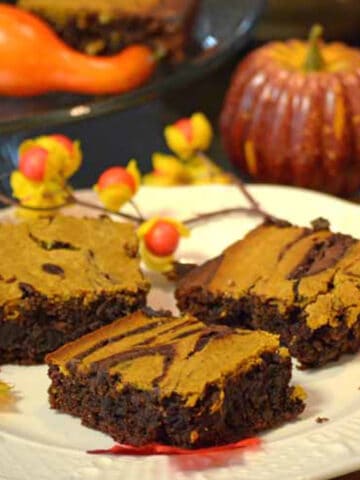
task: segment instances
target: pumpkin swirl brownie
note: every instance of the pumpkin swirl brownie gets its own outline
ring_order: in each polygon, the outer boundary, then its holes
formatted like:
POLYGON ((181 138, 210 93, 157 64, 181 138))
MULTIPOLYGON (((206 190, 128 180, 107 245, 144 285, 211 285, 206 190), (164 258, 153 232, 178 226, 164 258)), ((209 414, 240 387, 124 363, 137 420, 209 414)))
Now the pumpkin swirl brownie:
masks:
POLYGON ((313 228, 303 228, 286 224, 265 224, 252 231, 243 239, 230 246, 218 257, 193 270, 179 282, 176 295, 180 310, 193 313, 206 323, 222 323, 232 326, 266 330, 280 335, 282 341, 289 349, 291 354, 299 360, 303 367, 316 367, 338 358, 341 354, 356 352, 360 346, 360 242, 347 235, 332 233, 326 220, 313 221, 313 228))
POLYGON ((90 54, 108 54, 115 53, 124 47, 136 43, 144 43, 166 52, 176 60, 183 60, 185 48, 198 7, 199 0, 75 0, 62 0, 55 2, 51 0, 19 0, 17 5, 37 14, 49 22, 64 40, 75 48, 90 54))
POLYGON ((139 269, 138 246, 133 226, 125 223, 117 223, 107 219, 83 219, 61 216, 51 219, 45 219, 17 224, 0 224, 1 261, 0 266, 0 363, 16 363, 29 364, 42 362, 45 354, 82 335, 142 307, 145 303, 149 286, 139 269))
POLYGON ((188 314, 178 319, 165 312, 154 312, 147 309, 132 314, 64 346, 46 357, 51 383, 49 394, 51 407, 82 418, 83 424, 111 435, 116 441, 137 446, 155 442, 189 448, 225 444, 294 418, 304 409, 303 399, 305 395, 301 387, 290 387, 291 359, 287 350, 279 345, 278 336, 259 331, 255 332, 220 326, 207 326, 188 314))

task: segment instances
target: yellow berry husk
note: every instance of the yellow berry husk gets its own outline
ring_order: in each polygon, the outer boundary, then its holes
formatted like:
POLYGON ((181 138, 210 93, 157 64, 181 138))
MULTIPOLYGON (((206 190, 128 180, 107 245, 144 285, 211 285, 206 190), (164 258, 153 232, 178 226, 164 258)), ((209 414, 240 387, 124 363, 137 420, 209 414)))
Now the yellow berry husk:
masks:
POLYGON ((0 382, 0 396, 5 395, 6 395, 11 391, 11 387, 7 384, 1 381, 0 382))
POLYGON ((152 157, 153 172, 144 176, 143 181, 144 185, 163 186, 171 186, 188 184, 190 179, 185 164, 176 157, 172 155, 168 155, 160 153, 154 153, 152 157))
POLYGON ((13 393, 13 387, 7 384, 2 381, 0 381, 0 409, 8 407, 8 405, 16 400, 16 399, 13 393))
POLYGON ((171 150, 182 159, 188 159, 199 151, 206 151, 210 147, 213 137, 213 131, 210 123, 205 115, 201 113, 195 113, 190 117, 190 121, 192 130, 192 137, 190 141, 179 128, 174 124, 166 127, 164 132, 166 143, 171 150))
POLYGON ((194 152, 194 148, 192 142, 189 142, 183 134, 174 124, 165 128, 164 133, 165 138, 168 148, 173 152, 181 158, 186 159, 192 156, 194 152))
POLYGON ((50 180, 42 182, 35 182, 26 178, 20 171, 16 170, 12 172, 10 179, 10 184, 12 189, 13 195, 23 206, 42 209, 41 211, 25 209, 20 207, 17 208, 17 214, 22 217, 27 218, 36 218, 51 215, 55 213, 54 208, 66 204, 69 194, 69 190, 65 188, 65 184, 57 181, 50 180))
POLYGON ((195 155, 191 160, 187 162, 186 166, 188 174, 191 179, 191 184, 197 185, 202 184, 229 184, 233 182, 231 175, 227 174, 208 157, 203 154, 199 155, 195 155))
POLYGON ((135 182, 135 190, 134 194, 137 192, 140 186, 141 182, 141 176, 137 163, 136 159, 132 159, 128 164, 126 168, 126 169, 132 176, 135 182))
POLYGON ((173 255, 164 257, 157 256, 151 253, 146 246, 144 241, 141 241, 139 251, 142 259, 148 269, 156 272, 163 273, 169 272, 173 269, 173 265, 174 259, 173 255))
POLYGON ((120 210, 123 205, 129 201, 133 197, 133 193, 131 189, 128 185, 122 184, 114 185, 100 190, 95 184, 94 189, 98 195, 101 202, 105 207, 110 210, 115 212, 120 210))
POLYGON ((205 115, 201 113, 196 113, 191 117, 191 121, 193 130, 193 147, 195 150, 204 152, 208 150, 212 142, 213 138, 213 130, 211 125, 209 121, 205 115))
POLYGON ((130 201, 137 192, 139 188, 141 181, 141 176, 135 159, 131 159, 126 168, 127 172, 131 175, 134 181, 135 186, 134 191, 130 186, 125 183, 111 185, 107 187, 103 188, 99 188, 98 184, 94 185, 93 189, 97 194, 102 204, 108 209, 115 212, 120 210, 123 205, 130 201))

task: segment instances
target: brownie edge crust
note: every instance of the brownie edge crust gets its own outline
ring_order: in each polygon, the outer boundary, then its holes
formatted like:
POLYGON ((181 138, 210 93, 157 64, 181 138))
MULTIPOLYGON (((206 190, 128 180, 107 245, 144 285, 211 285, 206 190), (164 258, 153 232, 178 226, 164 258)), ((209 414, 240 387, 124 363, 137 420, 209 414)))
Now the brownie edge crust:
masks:
POLYGON ((291 359, 286 349, 280 348, 278 338, 270 333, 230 329, 224 326, 207 327, 191 316, 176 318, 162 315, 155 316, 142 312, 137 312, 76 341, 47 356, 51 381, 49 396, 51 407, 81 418, 83 424, 111 435, 117 442, 140 445, 156 442, 189 448, 226 444, 295 418, 304 408, 302 388, 289 386, 291 375, 291 359))

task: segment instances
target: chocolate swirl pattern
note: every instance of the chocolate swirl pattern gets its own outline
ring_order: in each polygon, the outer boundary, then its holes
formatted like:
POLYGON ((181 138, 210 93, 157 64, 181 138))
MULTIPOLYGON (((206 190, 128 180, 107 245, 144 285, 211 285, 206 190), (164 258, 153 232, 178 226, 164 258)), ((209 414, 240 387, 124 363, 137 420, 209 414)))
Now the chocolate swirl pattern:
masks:
POLYGON ((50 402, 53 408, 79 416, 85 424, 109 433, 118 441, 139 444, 156 441, 190 447, 225 443, 296 416, 304 407, 302 400, 289 385, 291 362, 288 352, 280 347, 278 337, 264 332, 255 332, 244 330, 233 330, 225 326, 207 326, 188 314, 178 319, 167 314, 157 315, 153 312, 139 311, 61 348, 47 357, 52 384, 50 388, 50 402), (254 411, 254 401, 249 394, 252 388, 261 392, 259 403, 254 411), (238 417, 233 413, 241 407, 244 413, 238 417))
POLYGON ((360 242, 352 237, 331 232, 327 221, 321 219, 313 223, 313 228, 305 228, 289 225, 265 224, 248 233, 246 237, 230 246, 218 257, 193 270, 179 282, 176 294, 180 310, 194 314, 208 324, 225 324, 230 326, 266 330, 280 335, 283 342, 304 367, 316 367, 336 359, 343 353, 354 353, 360 348, 360 307, 358 277, 360 273, 360 242))

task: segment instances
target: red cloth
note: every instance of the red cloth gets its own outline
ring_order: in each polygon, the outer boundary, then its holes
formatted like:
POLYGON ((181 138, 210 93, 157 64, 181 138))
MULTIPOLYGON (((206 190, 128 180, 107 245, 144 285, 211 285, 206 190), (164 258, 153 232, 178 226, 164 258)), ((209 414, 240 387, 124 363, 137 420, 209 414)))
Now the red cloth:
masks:
POLYGON ((158 444, 151 444, 140 447, 134 447, 136 446, 117 444, 109 449, 91 450, 86 453, 93 454, 101 454, 124 455, 144 456, 147 455, 206 455, 249 447, 254 447, 260 445, 260 439, 256 438, 250 438, 234 443, 225 445, 206 448, 192 449, 186 449, 164 445, 158 444))

